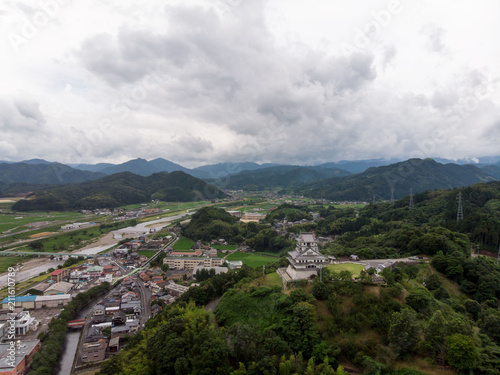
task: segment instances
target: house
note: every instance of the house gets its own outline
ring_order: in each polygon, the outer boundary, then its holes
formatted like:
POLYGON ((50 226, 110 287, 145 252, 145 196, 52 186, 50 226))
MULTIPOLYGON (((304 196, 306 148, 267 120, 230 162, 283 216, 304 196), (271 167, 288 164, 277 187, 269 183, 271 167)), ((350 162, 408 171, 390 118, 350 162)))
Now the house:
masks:
POLYGON ((169 282, 171 283, 167 285, 166 288, 165 288, 168 293, 173 295, 174 296, 180 296, 190 288, 188 287, 180 285, 179 285, 172 281, 169 282))
POLYGON ((180 269, 178 270, 168 270, 165 275, 165 280, 169 281, 170 280, 182 280, 185 275, 187 279, 190 275, 190 271, 186 269, 180 269))
POLYGON ((102 304, 96 304, 93 311, 93 316, 98 316, 105 315, 105 306, 102 304))
POLYGON ((120 311, 114 315, 112 321, 113 326, 117 326, 125 324, 126 320, 126 316, 124 312, 122 311, 120 311))
POLYGON ((61 294, 69 294, 69 293, 74 286, 74 284, 67 282, 62 281, 54 284, 47 288, 44 292, 44 296, 54 295, 61 294))
POLYGON ((92 267, 88 267, 86 271, 90 278, 96 278, 101 276, 103 272, 103 267, 101 266, 90 266, 92 267))
POLYGON ((22 308, 16 308, 12 311, 11 309, 6 309, 0 310, 0 323, 8 323, 10 328, 11 323, 15 329, 15 335, 22 335, 27 334, 30 330, 34 330, 38 327, 38 322, 30 315, 29 311, 26 311, 22 308))
POLYGON ((289 265, 286 270, 286 272, 291 280, 307 279, 313 276, 316 276, 319 269, 331 263, 330 260, 319 252, 318 245, 314 233, 301 233, 297 239, 296 249, 288 253, 289 255, 287 258, 289 265))
POLYGON ((350 255, 350 259, 355 261, 359 261, 359 256, 355 255, 350 255))
POLYGON ((163 308, 158 304, 153 304, 151 308, 151 313, 152 317, 156 316, 159 312, 163 310, 163 308))
POLYGON ((57 283, 63 281, 63 279, 69 276, 70 272, 70 270, 68 269, 59 269, 54 271, 50 273, 51 280, 55 283, 57 283))
POLYGON ((102 361, 106 358, 105 357, 107 346, 107 338, 102 338, 94 342, 85 342, 82 344, 81 355, 81 361, 85 363, 87 362, 102 361))
POLYGON ((12 356, 11 354, 12 350, 10 342, 2 343, 0 345, 0 374, 5 375, 11 375, 26 374, 27 370, 31 363, 34 356, 41 346, 40 340, 23 340, 16 343, 14 352, 16 353, 12 356))

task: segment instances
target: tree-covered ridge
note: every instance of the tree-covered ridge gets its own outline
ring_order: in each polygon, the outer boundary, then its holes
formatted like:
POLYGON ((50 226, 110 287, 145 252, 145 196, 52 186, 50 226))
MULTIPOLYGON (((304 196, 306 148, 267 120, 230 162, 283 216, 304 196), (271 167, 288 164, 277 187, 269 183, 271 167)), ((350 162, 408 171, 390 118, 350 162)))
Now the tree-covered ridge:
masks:
POLYGON ((374 195, 378 200, 391 198, 391 188, 394 188, 394 198, 401 198, 409 194, 410 188, 415 193, 430 190, 467 186, 481 182, 493 181, 495 179, 485 171, 472 165, 440 164, 431 159, 410 159, 410 160, 385 166, 368 168, 365 172, 345 177, 327 179, 300 187, 297 191, 307 196, 336 200, 372 201, 374 195))
POLYGON ((232 189, 257 190, 265 190, 278 187, 285 188, 290 188, 334 177, 340 177, 350 175, 347 171, 334 167, 312 167, 288 166, 278 166, 254 170, 246 170, 237 174, 232 174, 228 177, 224 176, 221 182, 225 188, 232 189))
POLYGON ((145 202, 155 199, 172 202, 177 201, 208 200, 225 197, 224 193, 214 186, 182 172, 159 173, 146 177, 135 175, 129 172, 125 172, 101 178, 95 181, 89 181, 77 184, 71 184, 63 187, 37 192, 34 199, 18 201, 11 209, 20 211, 39 210, 57 210, 80 209, 111 208, 125 205, 145 202))
POLYGON ((283 204, 268 214, 265 219, 266 222, 272 223, 276 220, 279 221, 287 220, 289 222, 293 222, 298 221, 304 219, 308 220, 312 220, 311 209, 307 206, 298 206, 290 204, 283 204))
POLYGON ((262 251, 278 253, 284 252, 294 246, 293 241, 285 237, 279 235, 267 225, 250 222, 251 223, 238 223, 238 219, 232 216, 222 209, 213 207, 204 207, 192 216, 190 223, 182 229, 182 234, 194 241, 201 240, 206 242, 215 239, 219 239, 223 238, 231 244, 239 244, 244 243, 257 251, 262 251))
POLYGON ((286 293, 275 287, 257 287, 255 282, 261 280, 257 272, 248 268, 214 276, 189 290, 178 303, 167 307, 146 325, 146 329, 134 337, 128 347, 102 367, 101 374, 321 374, 344 374, 341 363, 353 370, 368 374, 422 374, 417 371, 403 368, 413 365, 415 359, 427 357, 429 370, 438 365, 450 365, 459 372, 492 375, 497 373, 500 356, 498 341, 498 309, 492 309, 487 302, 479 303, 453 291, 453 287, 447 284, 427 265, 398 265, 384 273, 388 286, 370 286, 367 278, 362 282, 354 282, 345 274, 337 275, 325 272, 322 283, 316 279, 312 287, 298 288, 286 293), (204 304, 223 294, 214 315, 203 310, 204 304))

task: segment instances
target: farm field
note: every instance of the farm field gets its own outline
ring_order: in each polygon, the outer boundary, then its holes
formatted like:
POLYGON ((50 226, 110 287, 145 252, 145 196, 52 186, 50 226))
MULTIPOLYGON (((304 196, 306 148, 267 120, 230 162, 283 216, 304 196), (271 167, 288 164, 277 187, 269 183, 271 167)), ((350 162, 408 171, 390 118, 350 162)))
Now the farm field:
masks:
POLYGON ((277 257, 259 253, 248 253, 236 252, 226 257, 226 260, 231 261, 235 261, 239 260, 243 261, 243 264, 247 265, 253 268, 260 267, 269 263, 277 261, 279 258, 277 257))
POLYGON ((36 223, 39 225, 52 225, 57 223, 61 224, 68 222, 81 221, 94 221, 95 217, 94 215, 85 215, 75 212, 63 212, 59 213, 55 212, 51 212, 50 214, 45 213, 13 214, 6 214, 0 215, 0 234, 8 234, 10 230, 12 232, 36 228, 34 227, 31 228, 26 225, 36 223))
POLYGON ((348 263, 339 263, 341 264, 336 264, 328 265, 326 268, 331 271, 338 273, 342 271, 346 270, 352 273, 353 277, 359 277, 360 274, 363 269, 364 271, 364 265, 360 264, 348 263))

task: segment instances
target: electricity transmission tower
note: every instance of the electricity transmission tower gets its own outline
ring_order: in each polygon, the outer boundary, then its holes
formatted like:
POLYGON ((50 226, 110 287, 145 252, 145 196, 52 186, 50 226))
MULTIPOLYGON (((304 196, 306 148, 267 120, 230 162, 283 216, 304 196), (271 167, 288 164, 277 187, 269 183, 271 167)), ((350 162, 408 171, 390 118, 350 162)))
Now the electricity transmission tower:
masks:
POLYGON ((458 199, 458 204, 457 217, 457 221, 463 220, 463 215, 462 200, 462 196, 461 192, 459 192, 458 199))

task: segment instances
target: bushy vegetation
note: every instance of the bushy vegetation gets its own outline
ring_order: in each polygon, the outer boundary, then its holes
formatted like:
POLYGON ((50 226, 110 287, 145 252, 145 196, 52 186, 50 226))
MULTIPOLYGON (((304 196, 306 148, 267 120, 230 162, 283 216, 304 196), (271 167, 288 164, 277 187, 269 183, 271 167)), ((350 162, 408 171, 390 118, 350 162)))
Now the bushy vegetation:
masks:
POLYGON ((252 222, 238 224, 237 219, 229 214, 223 209, 212 207, 204 207, 194 214, 189 224, 182 229, 182 234, 194 241, 201 240, 208 242, 214 239, 218 239, 223 238, 231 244, 239 244, 243 242, 252 248, 257 251, 277 253, 284 252, 293 247, 294 242, 286 237, 280 236, 272 229, 267 226, 252 222))

